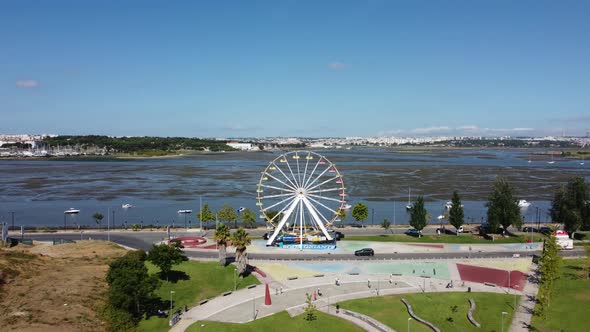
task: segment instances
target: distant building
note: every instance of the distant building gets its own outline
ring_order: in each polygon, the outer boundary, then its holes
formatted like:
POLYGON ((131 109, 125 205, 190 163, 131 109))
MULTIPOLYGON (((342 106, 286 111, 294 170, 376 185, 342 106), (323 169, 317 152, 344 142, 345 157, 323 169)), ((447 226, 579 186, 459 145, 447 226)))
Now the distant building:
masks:
POLYGON ((235 149, 241 150, 244 151, 254 151, 259 149, 258 146, 255 145, 251 143, 232 142, 228 142, 227 145, 235 149))

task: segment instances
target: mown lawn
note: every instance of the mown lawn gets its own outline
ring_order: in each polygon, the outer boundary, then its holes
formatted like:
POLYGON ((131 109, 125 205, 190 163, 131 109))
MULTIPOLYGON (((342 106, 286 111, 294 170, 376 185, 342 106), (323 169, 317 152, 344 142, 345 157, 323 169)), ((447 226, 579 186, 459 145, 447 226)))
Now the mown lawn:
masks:
POLYGON ((257 331, 286 331, 309 332, 336 331, 336 332, 361 331, 364 330, 347 321, 321 312, 317 313, 317 320, 311 321, 306 321, 303 314, 292 318, 285 311, 251 322, 243 324, 225 323, 206 321, 199 321, 190 326, 186 331, 188 332, 203 331, 226 332, 231 332, 238 331, 242 332, 257 331))
MULTIPOLYGON (((181 273, 175 273, 182 276, 175 282, 163 280, 162 284, 157 293, 163 301, 170 301, 170 290, 175 292, 172 296, 174 310, 181 309, 186 305, 190 307, 205 299, 217 296, 224 292, 233 290, 234 286, 234 266, 221 267, 218 262, 206 262, 188 261, 172 267, 174 271, 184 272, 186 276, 181 273)), ((139 331, 168 331, 168 318, 151 317, 150 319, 141 321, 139 325, 139 331)), ((237 289, 243 288, 253 284, 259 284, 258 280, 251 275, 243 279, 237 278, 237 289)), ((159 273, 159 268, 148 262, 146 264, 150 274, 159 273)), ((161 308, 167 312, 169 308, 161 308)))
MULTIPOLYGON (((469 234, 451 235, 446 234, 438 235, 423 235, 420 238, 404 234, 392 234, 384 235, 347 236, 342 240, 349 241, 366 241, 389 242, 404 242, 427 243, 460 243, 458 244, 479 243, 491 244, 498 243, 524 243, 532 238, 529 234, 521 236, 511 236, 505 238, 499 235, 494 235, 494 241, 482 237, 469 234)), ((537 233, 533 233, 533 239, 535 243, 541 241, 547 236, 537 233)))
POLYGON ((584 271, 585 263, 585 259, 578 259, 572 260, 568 259, 562 261, 562 265, 560 271, 560 277, 556 282, 552 297, 550 301, 550 307, 546 318, 542 318, 537 316, 533 317, 532 325, 536 330, 545 332, 554 331, 581 332, 590 330, 585 320, 590 312, 590 279, 588 279, 588 269, 584 271))
MULTIPOLYGON (((340 303, 341 307, 370 316, 398 331, 407 331, 409 316, 406 306, 401 302, 401 298, 405 298, 411 304, 415 314, 432 323, 443 331, 501 331, 502 312, 508 312, 504 319, 504 327, 507 332, 513 315, 514 295, 491 293, 468 293, 431 293, 395 295, 369 298, 347 301, 340 303), (468 299, 475 299, 476 309, 473 316, 482 326, 478 328, 471 324, 467 318, 467 314, 469 307, 468 299)), ((412 319, 410 323, 410 330, 414 332, 420 331, 427 332, 432 331, 424 325, 412 319)))

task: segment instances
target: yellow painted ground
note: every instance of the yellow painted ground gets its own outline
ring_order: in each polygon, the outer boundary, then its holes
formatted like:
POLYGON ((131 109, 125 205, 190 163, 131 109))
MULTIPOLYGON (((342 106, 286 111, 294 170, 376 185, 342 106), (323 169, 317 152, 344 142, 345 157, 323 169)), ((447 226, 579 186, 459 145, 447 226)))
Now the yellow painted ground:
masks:
POLYGON ((257 267, 276 280, 285 280, 290 277, 297 277, 299 278, 312 277, 313 275, 319 273, 307 269, 297 268, 281 264, 275 263, 261 263, 256 265, 257 267))
POLYGON ((511 258, 509 259, 474 259, 458 261, 456 262, 459 263, 469 265, 499 269, 508 270, 514 270, 522 272, 526 272, 529 270, 531 263, 531 259, 523 258, 519 258, 515 259, 511 258))

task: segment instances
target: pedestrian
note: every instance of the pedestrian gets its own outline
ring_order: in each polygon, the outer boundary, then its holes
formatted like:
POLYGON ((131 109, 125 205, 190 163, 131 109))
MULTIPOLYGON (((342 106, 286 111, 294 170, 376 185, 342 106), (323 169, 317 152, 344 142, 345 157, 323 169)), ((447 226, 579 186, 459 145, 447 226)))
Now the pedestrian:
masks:
POLYGON ((371 284, 369 279, 367 283, 369 289, 370 287, 371 289, 371 284))
POLYGON ((281 286, 280 288, 280 294, 284 293, 283 292, 283 288, 281 286))
POLYGON ((339 304, 336 304, 336 313, 340 313, 339 312, 340 307, 339 304))
POLYGON ((313 297, 315 302, 317 299, 317 295, 315 291, 314 292, 313 297))
POLYGON ((322 296, 322 294, 319 287, 318 286, 317 291, 318 296, 322 296))

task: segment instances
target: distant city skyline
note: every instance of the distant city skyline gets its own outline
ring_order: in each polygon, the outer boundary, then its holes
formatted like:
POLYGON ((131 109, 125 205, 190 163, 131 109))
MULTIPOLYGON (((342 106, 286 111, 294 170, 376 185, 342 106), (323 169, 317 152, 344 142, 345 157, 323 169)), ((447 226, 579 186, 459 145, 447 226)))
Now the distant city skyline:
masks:
POLYGON ((0 133, 92 134, 122 136, 249 137, 452 136, 585 136, 590 129, 590 22, 587 18, 590 2, 572 1, 566 4, 554 1, 516 2, 484 1, 423 2, 407 1, 253 1, 231 2, 105 1, 62 1, 40 2, 23 0, 0 2, 0 89, 0 133))

